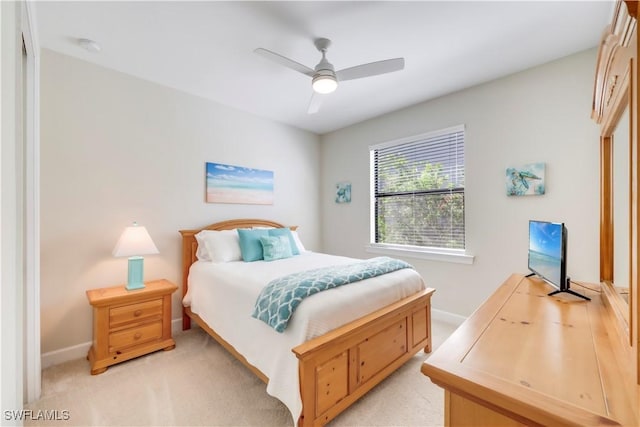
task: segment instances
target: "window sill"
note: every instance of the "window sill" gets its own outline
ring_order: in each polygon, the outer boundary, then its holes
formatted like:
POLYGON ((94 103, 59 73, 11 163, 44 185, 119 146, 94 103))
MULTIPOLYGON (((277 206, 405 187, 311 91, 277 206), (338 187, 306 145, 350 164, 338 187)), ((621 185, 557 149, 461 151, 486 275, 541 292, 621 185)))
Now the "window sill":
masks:
POLYGON ((463 250, 453 250, 417 247, 399 245, 379 244, 372 243, 365 246, 366 252, 390 255, 403 256, 422 259, 471 265, 474 261, 474 256, 466 254, 463 250))

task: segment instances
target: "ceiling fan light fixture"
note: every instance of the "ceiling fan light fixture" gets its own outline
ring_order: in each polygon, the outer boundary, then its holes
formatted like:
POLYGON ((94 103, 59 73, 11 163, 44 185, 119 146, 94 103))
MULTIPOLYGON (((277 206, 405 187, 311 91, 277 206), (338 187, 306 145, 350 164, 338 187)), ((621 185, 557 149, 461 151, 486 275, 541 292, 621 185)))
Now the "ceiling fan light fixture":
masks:
POLYGON ((331 93, 336 90, 338 84, 336 78, 332 75, 327 75, 319 74, 314 77, 312 81, 312 87, 314 91, 320 94, 327 94, 331 93))

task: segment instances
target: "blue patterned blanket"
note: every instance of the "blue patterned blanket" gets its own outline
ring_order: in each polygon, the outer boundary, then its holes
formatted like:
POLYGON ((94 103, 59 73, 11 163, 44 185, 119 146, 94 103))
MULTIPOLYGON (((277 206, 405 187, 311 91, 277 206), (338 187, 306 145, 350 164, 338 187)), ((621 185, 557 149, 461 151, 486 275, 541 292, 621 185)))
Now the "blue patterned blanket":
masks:
POLYGON ((325 290, 388 273, 399 269, 412 268, 410 264, 403 261, 386 257, 379 257, 351 264, 326 267, 290 274, 273 280, 263 289, 256 302, 252 316, 266 323, 278 332, 283 332, 287 326, 289 320, 297 307, 303 299, 316 293, 325 290))

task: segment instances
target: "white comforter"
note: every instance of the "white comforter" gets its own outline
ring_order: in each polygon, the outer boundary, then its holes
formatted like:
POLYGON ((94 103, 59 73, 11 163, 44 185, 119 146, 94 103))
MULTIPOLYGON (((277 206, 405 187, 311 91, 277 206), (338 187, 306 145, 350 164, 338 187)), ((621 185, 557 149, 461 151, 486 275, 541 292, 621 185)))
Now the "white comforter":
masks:
POLYGON ((380 276, 321 292, 305 299, 299 306, 284 333, 278 333, 262 321, 251 317, 255 302, 261 290, 269 281, 284 275, 304 270, 353 262, 352 258, 305 252, 298 256, 275 261, 213 263, 197 261, 190 268, 188 292, 183 301, 215 331, 229 343, 251 363, 269 378, 266 392, 282 401, 289 409, 295 423, 301 413, 302 407, 299 388, 297 359, 291 350, 295 346, 424 289, 425 285, 420 275, 414 269, 403 269, 380 276))

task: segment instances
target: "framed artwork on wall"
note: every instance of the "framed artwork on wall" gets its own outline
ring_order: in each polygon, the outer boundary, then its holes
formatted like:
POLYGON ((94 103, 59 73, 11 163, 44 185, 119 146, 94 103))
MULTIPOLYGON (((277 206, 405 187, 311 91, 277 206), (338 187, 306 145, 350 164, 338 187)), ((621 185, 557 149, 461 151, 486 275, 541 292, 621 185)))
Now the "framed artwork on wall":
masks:
POLYGON ((217 163, 206 162, 206 203, 215 203, 254 204, 270 205, 273 204, 274 194, 274 172, 270 171, 217 163))
POLYGON ((508 167, 506 170, 506 191, 508 196, 516 196, 541 195, 545 194, 545 163, 538 162, 524 165, 517 167, 508 167))
POLYGON ((340 182, 336 184, 335 203, 351 203, 351 182, 340 182))

